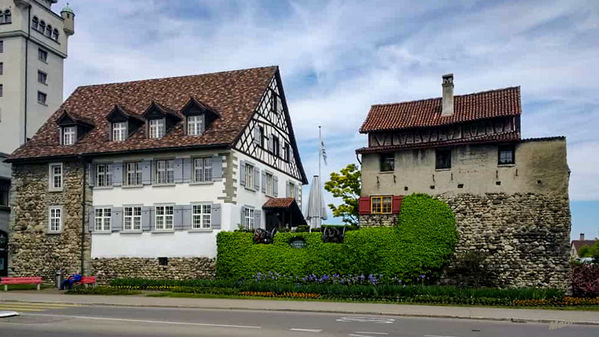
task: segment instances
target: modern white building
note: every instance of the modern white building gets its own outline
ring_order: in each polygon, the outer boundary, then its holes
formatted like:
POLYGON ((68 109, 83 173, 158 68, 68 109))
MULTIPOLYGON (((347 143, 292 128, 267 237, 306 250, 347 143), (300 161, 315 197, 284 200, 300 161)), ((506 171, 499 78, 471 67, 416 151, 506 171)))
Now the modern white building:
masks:
POLYGON ((10 186, 10 165, 4 163, 4 158, 18 147, 27 141, 61 104, 63 99, 63 63, 67 55, 69 36, 74 35, 74 13, 68 6, 62 9, 60 15, 54 12, 51 7, 57 0, 0 0, 0 276, 6 275, 6 259, 2 257, 2 237, 7 235, 9 214, 8 193, 10 186))
MULTIPOLYGON (((124 259, 142 269, 146 262, 169 259, 212 258, 216 257, 216 234, 223 230, 288 227, 305 224, 301 211, 301 186, 307 182, 298 151, 278 67, 266 67, 208 74, 79 87, 28 143, 18 149, 10 157, 14 170, 16 198, 23 204, 14 214, 12 228, 20 233, 18 242, 10 241, 14 248, 13 271, 19 273, 18 255, 27 256, 31 264, 32 240, 44 246, 45 252, 65 251, 65 246, 80 246, 83 266, 92 259, 94 273, 106 275, 124 259), (42 238, 28 238, 27 223, 36 226, 40 221, 46 224, 42 238), (26 215, 40 211, 47 216, 35 221, 26 215), (44 191, 28 196, 38 182, 44 191), (21 184, 21 179, 32 179, 31 170, 38 172, 29 184, 21 184)), ((51 269, 64 268, 40 255, 40 270, 47 263, 55 264, 51 269)))

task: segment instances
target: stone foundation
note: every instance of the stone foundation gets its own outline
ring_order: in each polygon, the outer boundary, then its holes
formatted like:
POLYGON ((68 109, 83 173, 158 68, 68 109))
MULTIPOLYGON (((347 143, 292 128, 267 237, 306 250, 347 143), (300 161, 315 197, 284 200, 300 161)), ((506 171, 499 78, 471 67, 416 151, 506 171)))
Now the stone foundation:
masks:
MULTIPOLYGON (((570 215, 568 198, 564 196, 537 194, 515 194, 489 193, 484 195, 462 194, 438 195, 437 198, 446 202, 452 209, 455 215, 458 235, 458 243, 456 247, 456 256, 467 251, 477 251, 488 255, 487 262, 497 276, 496 285, 504 287, 550 287, 567 288, 569 283, 570 215)), ((389 221, 386 216, 362 215, 360 219, 360 226, 389 226, 389 221)), ((444 279, 445 283, 453 283, 452 280, 444 279)))
POLYGON ((398 214, 377 214, 375 215, 359 215, 359 222, 360 226, 365 227, 380 227, 378 226, 391 227, 397 225, 398 218, 398 214))
POLYGON ((100 284, 106 284, 111 280, 117 278, 134 278, 157 279, 173 279, 177 280, 192 279, 201 279, 214 278, 216 268, 214 259, 201 257, 183 258, 170 257, 166 265, 160 265, 158 258, 94 258, 92 261, 92 268, 100 284))

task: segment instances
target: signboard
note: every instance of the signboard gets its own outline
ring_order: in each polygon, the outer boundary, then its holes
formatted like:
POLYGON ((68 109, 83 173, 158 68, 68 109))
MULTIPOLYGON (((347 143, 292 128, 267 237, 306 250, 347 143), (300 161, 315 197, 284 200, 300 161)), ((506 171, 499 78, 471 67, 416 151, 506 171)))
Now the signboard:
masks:
POLYGON ((299 248, 297 249, 305 248, 306 246, 306 241, 303 239, 305 238, 297 237, 296 238, 292 238, 289 243, 292 248, 299 248))

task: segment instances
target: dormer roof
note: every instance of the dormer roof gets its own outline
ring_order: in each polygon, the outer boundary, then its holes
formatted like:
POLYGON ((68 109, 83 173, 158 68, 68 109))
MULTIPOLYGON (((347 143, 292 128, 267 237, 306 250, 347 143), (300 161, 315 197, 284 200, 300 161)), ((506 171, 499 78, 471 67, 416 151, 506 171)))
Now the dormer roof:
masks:
POLYGON ((67 109, 63 109, 59 116, 56 120, 56 124, 60 126, 74 126, 76 125, 91 128, 95 126, 92 120, 88 119, 84 117, 76 116, 70 113, 67 109))

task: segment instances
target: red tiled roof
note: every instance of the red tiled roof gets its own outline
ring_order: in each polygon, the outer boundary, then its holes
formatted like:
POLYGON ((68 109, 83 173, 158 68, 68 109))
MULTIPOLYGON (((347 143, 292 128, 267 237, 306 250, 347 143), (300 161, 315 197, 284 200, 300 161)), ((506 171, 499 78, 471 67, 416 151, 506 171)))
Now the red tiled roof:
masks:
POLYGON ((263 206, 262 208, 287 208, 291 206, 294 203, 295 199, 293 198, 270 198, 263 206))
POLYGON ((464 95, 454 95, 454 115, 441 117, 441 98, 435 98, 390 104, 373 105, 365 121, 360 129, 360 133, 366 133, 374 131, 395 130, 399 129, 425 127, 432 127, 481 119, 521 115, 520 87, 511 87, 500 89, 464 95))
POLYGON ((516 131, 502 134, 489 136, 483 136, 472 138, 441 141, 436 142, 416 143, 389 146, 369 147, 364 147, 356 150, 356 154, 393 152, 399 150, 440 147, 452 145, 473 144, 478 144, 502 142, 514 142, 520 140, 520 132, 516 131))
POLYGON ((598 241, 596 240, 572 240, 571 245, 572 246, 574 246, 577 252, 583 247, 586 246, 592 246, 598 241))
POLYGON ((231 146, 247 124, 271 80, 278 70, 277 66, 265 67, 189 76, 155 79, 79 87, 46 122, 29 142, 19 148, 10 156, 9 160, 29 159, 82 154, 93 154, 141 150, 211 146, 231 146), (188 136, 184 134, 182 120, 177 124, 161 139, 147 139, 146 128, 141 127, 124 142, 109 142, 109 121, 105 118, 117 104, 130 114, 141 116, 151 103, 155 102, 167 110, 178 112, 192 97, 213 109, 220 115, 201 136, 188 136), (65 110, 74 117, 91 121, 95 127, 73 146, 59 145, 59 129, 55 122, 65 110))

